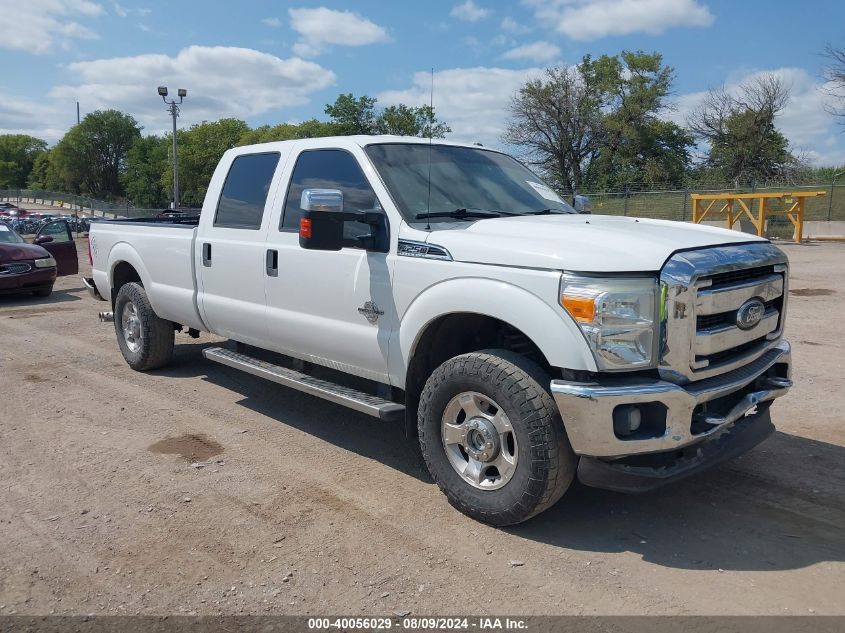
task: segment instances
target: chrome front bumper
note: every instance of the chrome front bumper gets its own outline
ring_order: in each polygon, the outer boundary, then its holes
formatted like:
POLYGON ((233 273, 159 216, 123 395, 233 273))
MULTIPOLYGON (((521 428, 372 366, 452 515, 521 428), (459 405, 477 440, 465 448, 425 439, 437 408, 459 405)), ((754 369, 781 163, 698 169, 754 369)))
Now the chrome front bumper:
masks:
POLYGON ((590 457, 611 458, 671 451, 704 441, 722 432, 751 412, 754 407, 784 395, 791 386, 791 354, 789 342, 781 341, 756 360, 731 372, 683 385, 656 379, 652 380, 615 378, 599 383, 576 383, 554 380, 551 384, 551 391, 561 414, 572 447, 577 454, 590 457), (665 415, 665 424, 643 424, 644 432, 619 437, 614 429, 614 412, 619 406, 640 405, 647 414, 665 415))

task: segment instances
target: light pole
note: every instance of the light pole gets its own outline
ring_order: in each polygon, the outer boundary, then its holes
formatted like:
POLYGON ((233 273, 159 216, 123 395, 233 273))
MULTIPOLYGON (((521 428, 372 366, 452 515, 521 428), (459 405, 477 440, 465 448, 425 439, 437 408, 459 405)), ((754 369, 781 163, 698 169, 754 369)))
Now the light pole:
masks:
POLYGON ((176 120, 179 115, 180 110, 179 106, 187 95, 186 89, 178 89, 177 94, 180 101, 172 100, 167 101, 168 91, 167 86, 158 86, 158 93, 168 106, 167 110, 171 113, 173 126, 172 148, 173 156, 173 198, 172 209, 177 210, 179 206, 179 191, 177 150, 176 127, 176 120))

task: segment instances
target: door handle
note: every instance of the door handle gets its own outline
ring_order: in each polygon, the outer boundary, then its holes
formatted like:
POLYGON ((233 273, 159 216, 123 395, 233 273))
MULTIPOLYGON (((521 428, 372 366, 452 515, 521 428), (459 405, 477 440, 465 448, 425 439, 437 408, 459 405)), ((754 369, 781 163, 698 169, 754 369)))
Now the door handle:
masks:
POLYGON ((273 277, 278 277, 278 251, 274 249, 268 249, 266 252, 266 271, 268 276, 273 277))
POLYGON ((211 266, 211 243, 203 243, 202 250, 202 262, 203 266, 207 267, 211 266))

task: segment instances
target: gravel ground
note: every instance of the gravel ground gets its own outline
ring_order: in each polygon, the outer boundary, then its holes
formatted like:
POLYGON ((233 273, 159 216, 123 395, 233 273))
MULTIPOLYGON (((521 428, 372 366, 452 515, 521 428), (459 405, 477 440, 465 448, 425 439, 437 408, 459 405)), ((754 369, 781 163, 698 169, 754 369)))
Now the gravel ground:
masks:
MULTIPOLYGON (((175 363, 166 370, 141 375, 128 369, 118 350, 111 325, 97 323, 96 314, 106 306, 88 298, 78 278, 63 278, 51 298, 0 297, 0 614, 244 614, 464 614, 845 614, 845 463, 842 314, 845 303, 845 244, 784 245, 793 265, 787 333, 794 346, 794 389, 772 408, 778 434, 739 460, 652 494, 628 496, 576 486, 557 506, 521 527, 498 531, 454 512, 426 474, 417 447, 403 439, 401 429, 203 360, 200 350, 217 339, 178 337, 175 363)), ((80 241, 81 273, 88 270, 86 245, 80 241)))

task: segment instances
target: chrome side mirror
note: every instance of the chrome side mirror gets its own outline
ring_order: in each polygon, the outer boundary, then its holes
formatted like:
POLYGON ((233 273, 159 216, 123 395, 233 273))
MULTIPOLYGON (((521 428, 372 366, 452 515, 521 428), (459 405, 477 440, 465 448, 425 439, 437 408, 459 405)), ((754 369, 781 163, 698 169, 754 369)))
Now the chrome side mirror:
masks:
POLYGON ((591 214, 590 206, 591 208, 590 200, 587 196, 581 195, 576 195, 574 198, 574 207, 576 211, 580 214, 591 214))
POLYGON ((301 195, 300 208, 304 211, 343 212, 343 195, 342 191, 334 189, 315 189, 304 189, 301 195))

